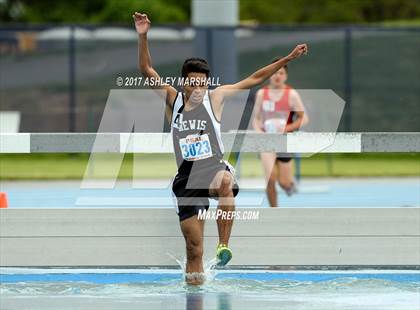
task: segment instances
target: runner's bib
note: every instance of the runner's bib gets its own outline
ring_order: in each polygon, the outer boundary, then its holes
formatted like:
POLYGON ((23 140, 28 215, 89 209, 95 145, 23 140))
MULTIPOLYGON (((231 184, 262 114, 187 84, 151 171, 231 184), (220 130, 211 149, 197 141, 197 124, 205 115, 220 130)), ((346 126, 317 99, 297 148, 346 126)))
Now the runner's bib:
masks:
POLYGON ((263 111, 270 112, 276 111, 275 110, 275 103, 273 101, 269 100, 264 100, 262 104, 263 111))
POLYGON ((183 159, 189 161, 195 161, 205 159, 213 156, 210 142, 208 134, 199 135, 195 134, 193 135, 189 135, 185 138, 179 140, 180 146, 182 153, 183 159))
POLYGON ((272 118, 274 119, 269 119, 265 120, 264 124, 264 128, 265 132, 270 133, 284 133, 287 122, 285 119, 281 118, 272 118))

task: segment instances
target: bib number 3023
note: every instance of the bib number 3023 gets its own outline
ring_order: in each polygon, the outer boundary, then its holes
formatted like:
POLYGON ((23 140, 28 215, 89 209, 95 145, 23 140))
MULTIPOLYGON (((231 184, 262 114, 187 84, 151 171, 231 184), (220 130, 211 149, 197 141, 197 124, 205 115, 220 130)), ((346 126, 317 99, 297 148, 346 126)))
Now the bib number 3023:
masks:
POLYGON ((185 138, 179 140, 180 146, 184 160, 190 161, 194 161, 203 159, 208 158, 213 156, 208 134, 201 135, 190 135, 185 138))

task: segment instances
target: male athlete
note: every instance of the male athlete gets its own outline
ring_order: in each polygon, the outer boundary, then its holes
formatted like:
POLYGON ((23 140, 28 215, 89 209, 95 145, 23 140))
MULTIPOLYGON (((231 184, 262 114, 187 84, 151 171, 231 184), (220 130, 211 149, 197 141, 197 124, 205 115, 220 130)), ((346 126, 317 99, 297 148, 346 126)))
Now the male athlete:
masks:
MULTIPOLYGON (((286 83, 288 76, 288 67, 285 65, 272 75, 269 80, 269 85, 262 88, 257 92, 256 97, 254 111, 253 128, 258 132, 279 133, 292 132, 297 130, 308 122, 308 118, 304 111, 304 107, 298 92, 291 87, 286 83)), ((289 196, 296 192, 296 184, 293 176, 292 163, 292 157, 279 153, 274 153, 262 152, 261 157, 267 184, 266 192, 271 207, 277 207, 277 197, 276 186, 277 180, 281 187, 289 196)), ((276 58, 273 62, 274 63, 280 59, 276 58)))
MULTIPOLYGON (((224 150, 221 139, 220 126, 224 99, 242 90, 247 90, 262 83, 287 63, 307 52, 307 44, 302 44, 297 46, 288 56, 262 68, 243 80, 235 84, 220 86, 210 91, 207 83, 196 83, 197 79, 204 81, 209 77, 210 71, 208 64, 204 59, 196 58, 187 59, 184 63, 182 69, 182 78, 189 78, 183 87, 182 92, 178 92, 174 87, 166 84, 157 85, 152 88, 166 91, 166 102, 171 109, 170 121, 178 172, 174 179, 172 189, 177 199, 177 206, 181 229, 186 242, 187 261, 186 268, 186 283, 195 285, 202 284, 204 280, 202 259, 203 255, 203 240, 204 220, 199 220, 197 216, 200 210, 208 210, 210 197, 219 201, 218 208, 226 212, 234 211, 234 198, 237 194, 239 189, 234 179, 232 167, 222 160, 224 150)), ((149 78, 160 79, 159 75, 153 68, 148 47, 147 34, 150 27, 150 21, 146 14, 135 12, 133 16, 139 40, 139 69, 144 77, 149 78)), ((219 244, 216 251, 219 266, 225 266, 232 257, 232 253, 228 246, 233 220, 221 217, 217 219, 219 238, 219 244)))

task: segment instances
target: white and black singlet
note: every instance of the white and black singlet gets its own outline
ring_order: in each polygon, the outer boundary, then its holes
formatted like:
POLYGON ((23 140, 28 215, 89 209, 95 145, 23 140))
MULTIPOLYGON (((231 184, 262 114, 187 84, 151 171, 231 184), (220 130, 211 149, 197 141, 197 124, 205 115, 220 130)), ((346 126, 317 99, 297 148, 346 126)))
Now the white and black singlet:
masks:
MULTIPOLYGON (((224 149, 221 138, 221 125, 214 114, 208 90, 204 94, 202 103, 187 111, 185 107, 184 97, 183 93, 178 93, 173 105, 173 109, 171 123, 171 130, 176 160, 178 168, 178 172, 174 179, 172 189, 177 199, 178 214, 181 221, 198 213, 198 209, 208 208, 209 203, 208 198, 210 197, 209 190, 210 184, 219 170, 226 170, 234 173, 232 167, 223 160, 224 149)), ((239 189, 235 183, 234 191, 235 197, 239 189)))
POLYGON ((215 116, 211 104, 208 91, 206 91, 201 104, 199 104, 191 110, 185 111, 184 96, 182 93, 178 93, 177 97, 174 103, 173 108, 171 127, 175 153, 178 169, 178 174, 190 174, 192 166, 194 166, 194 173, 198 168, 203 168, 223 158, 224 148, 221 140, 220 123, 215 116))

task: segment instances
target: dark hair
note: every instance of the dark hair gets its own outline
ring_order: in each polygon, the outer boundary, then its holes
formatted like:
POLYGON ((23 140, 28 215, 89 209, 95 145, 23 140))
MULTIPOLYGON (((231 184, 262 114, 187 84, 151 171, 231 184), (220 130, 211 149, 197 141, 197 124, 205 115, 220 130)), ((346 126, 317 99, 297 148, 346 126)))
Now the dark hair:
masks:
MULTIPOLYGON (((274 63, 280 60, 282 57, 277 57, 273 59, 271 63, 274 63)), ((289 66, 285 65, 281 68, 284 68, 286 72, 287 74, 288 72, 288 67, 289 66)))
POLYGON ((187 77, 189 73, 194 72, 205 73, 207 78, 208 76, 209 78, 210 70, 209 66, 206 60, 201 58, 190 58, 186 59, 182 67, 182 77, 185 78, 187 77))

